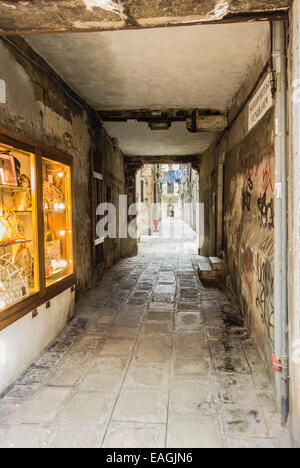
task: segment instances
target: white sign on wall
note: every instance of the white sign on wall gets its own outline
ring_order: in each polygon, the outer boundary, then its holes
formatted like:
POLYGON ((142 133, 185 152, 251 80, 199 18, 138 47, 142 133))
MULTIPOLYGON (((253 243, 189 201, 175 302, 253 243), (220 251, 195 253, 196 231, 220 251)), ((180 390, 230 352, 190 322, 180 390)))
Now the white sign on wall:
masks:
POLYGON ((5 104, 6 102, 6 84, 4 80, 0 79, 0 104, 5 104))
POLYGON ((248 130, 251 130, 263 117, 272 106, 273 104, 272 88, 271 87, 272 75, 269 73, 260 87, 252 99, 249 104, 249 117, 248 130))

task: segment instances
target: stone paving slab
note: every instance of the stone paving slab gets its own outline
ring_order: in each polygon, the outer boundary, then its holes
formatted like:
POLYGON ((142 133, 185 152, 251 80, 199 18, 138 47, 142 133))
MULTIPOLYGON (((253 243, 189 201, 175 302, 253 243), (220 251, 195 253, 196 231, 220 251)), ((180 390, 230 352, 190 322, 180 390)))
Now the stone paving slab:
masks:
POLYGON ((120 357, 108 356, 96 356, 95 359, 94 364, 91 369, 93 372, 97 372, 102 374, 111 375, 115 374, 118 375, 122 375, 126 368, 128 363, 128 359, 120 357))
MULTIPOLYGON (((2 445, 4 438, 5 440, 6 433, 7 435, 8 429, 6 428, 1 428, 0 426, 0 449, 1 447, 1 443, 2 445)), ((6 442, 7 444, 7 439, 6 442)), ((3 445, 2 446, 3 448, 3 445)))
POLYGON ((187 378, 197 376, 208 377, 211 373, 211 363, 209 358, 205 359, 184 359, 178 358, 173 360, 172 365, 172 376, 175 378, 180 378, 182 377, 187 378))
POLYGON ((101 346, 99 351, 99 355, 110 356, 110 355, 121 356, 128 356, 132 349, 133 345, 133 341, 131 340, 119 338, 110 338, 112 339, 107 339, 101 346))
POLYGON ((285 440, 279 439, 258 438, 252 439, 251 438, 245 439, 235 438, 237 439, 231 438, 227 438, 225 441, 226 447, 230 449, 282 449, 293 448, 290 440, 288 439, 285 440))
POLYGON ((98 372, 96 373, 88 373, 82 380, 79 386, 79 391, 84 392, 90 392, 111 393, 118 390, 122 383, 122 375, 113 375, 115 374, 110 375, 104 374, 98 372))
POLYGON ((160 313, 167 312, 171 313, 174 312, 174 304, 166 303, 161 303, 151 302, 149 308, 149 312, 152 313, 156 313, 154 312, 160 313))
POLYGON ((20 424, 24 423, 29 424, 46 424, 51 423, 55 419, 67 398, 70 394, 70 388, 48 387, 43 387, 34 394, 28 401, 24 401, 17 410, 13 411, 10 417, 9 424, 20 424))
POLYGON ((262 408, 257 400, 254 399, 249 401, 249 400, 239 404, 232 403, 224 404, 221 410, 221 415, 223 422, 224 434, 245 434, 250 435, 253 437, 266 437, 268 434, 267 427, 262 408))
POLYGON ((195 313, 191 312, 181 312, 176 314, 175 321, 175 330, 178 331, 197 331, 201 330, 201 329, 204 324, 201 314, 200 314, 196 312, 195 313))
POLYGON ((18 384, 14 385, 12 389, 6 394, 4 401, 11 400, 16 401, 20 400, 21 401, 32 396, 38 389, 40 387, 40 383, 34 383, 36 384, 28 385, 24 385, 18 384))
POLYGON ((203 330, 199 332, 188 332, 176 333, 174 336, 174 342, 173 347, 174 355, 183 359, 201 359, 209 357, 209 351, 208 344, 206 340, 205 332, 203 330))
POLYGON ((80 369, 84 369, 84 370, 92 366, 94 357, 95 357, 95 352, 89 351, 75 351, 71 350, 70 352, 66 353, 66 354, 63 359, 59 362, 58 367, 65 368, 65 369, 70 368, 77 367, 80 369))
POLYGON ((213 416, 189 415, 188 416, 182 415, 177 415, 170 417, 168 427, 167 448, 223 448, 223 442, 218 433, 216 422, 213 416))
POLYGON ((213 389, 209 378, 198 379, 194 380, 186 379, 172 382, 172 387, 170 393, 169 417, 175 415, 184 415, 188 418, 188 415, 210 415, 214 413, 213 389))
POLYGON ((49 376, 47 383, 48 386, 61 387, 72 387, 76 385, 82 376, 83 371, 76 366, 69 366, 67 367, 59 367, 54 370, 53 374, 49 376))
POLYGON ((166 429, 165 425, 137 423, 116 423, 112 422, 104 441, 103 448, 126 448, 157 449, 165 447, 165 435, 166 429))
POLYGON ((142 330, 142 334, 145 335, 166 335, 170 334, 172 330, 171 327, 170 323, 145 323, 143 326, 142 330))
POLYGON ((66 405, 61 414, 59 420, 62 424, 71 425, 77 424, 78 425, 95 425, 107 423, 109 419, 114 402, 112 395, 114 394, 94 393, 86 392, 88 393, 75 393, 66 405))
POLYGON ((159 335, 160 336, 154 335, 150 336, 146 335, 142 335, 138 344, 136 355, 136 359, 139 361, 144 362, 161 363, 169 361, 171 350, 171 340, 169 336, 159 335))
POLYGON ((34 448, 47 448, 51 435, 51 429, 32 424, 19 424, 21 425, 16 425, 6 431, 3 438, 0 437, 0 448, 34 448))
POLYGON ((5 427, 12 423, 12 421, 11 417, 13 413, 19 411, 22 405, 22 401, 8 400, 4 397, 0 402, 0 428, 1 426, 5 427))
POLYGON ((131 388, 124 388, 121 392, 115 409, 112 418, 113 421, 122 421, 152 423, 166 423, 168 402, 168 391, 162 389, 156 390, 152 388, 135 389, 131 388))
POLYGON ((132 361, 127 373, 124 383, 124 387, 130 387, 134 388, 141 387, 167 387, 169 383, 169 371, 168 362, 166 365, 162 364, 154 364, 152 363, 148 364, 132 361))
POLYGON ((106 425, 89 426, 85 426, 81 425, 77 426, 59 425, 59 426, 52 428, 52 435, 48 444, 48 448, 79 448, 86 449, 101 448, 102 441, 106 430, 106 425))
POLYGON ((153 312, 149 311, 146 316, 146 321, 149 322, 170 322, 173 320, 172 313, 170 312, 156 312, 158 311, 153 312))

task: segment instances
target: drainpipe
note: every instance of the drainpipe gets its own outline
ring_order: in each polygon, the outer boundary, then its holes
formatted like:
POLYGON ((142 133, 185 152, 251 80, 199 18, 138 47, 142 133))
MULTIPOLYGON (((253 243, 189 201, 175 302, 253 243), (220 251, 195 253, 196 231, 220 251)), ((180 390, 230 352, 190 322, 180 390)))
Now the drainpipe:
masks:
POLYGON ((286 25, 284 21, 277 21, 272 24, 273 37, 272 42, 273 66, 276 76, 275 130, 275 208, 274 227, 275 243, 274 262, 275 266, 274 279, 274 308, 275 332, 274 367, 277 371, 275 376, 278 409, 280 409, 282 414, 282 422, 285 426, 287 422, 289 410, 289 379, 288 356, 288 315, 287 292, 287 218, 288 214, 287 205, 287 73, 286 44, 286 25))

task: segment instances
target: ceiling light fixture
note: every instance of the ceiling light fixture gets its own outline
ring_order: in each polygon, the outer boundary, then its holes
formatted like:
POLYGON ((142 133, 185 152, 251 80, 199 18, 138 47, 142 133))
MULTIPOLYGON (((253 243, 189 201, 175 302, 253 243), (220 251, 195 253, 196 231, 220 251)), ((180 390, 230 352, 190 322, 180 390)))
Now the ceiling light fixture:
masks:
POLYGON ((171 121, 169 120, 164 121, 156 120, 154 121, 150 121, 148 124, 148 125, 152 131, 168 131, 171 126, 171 121))

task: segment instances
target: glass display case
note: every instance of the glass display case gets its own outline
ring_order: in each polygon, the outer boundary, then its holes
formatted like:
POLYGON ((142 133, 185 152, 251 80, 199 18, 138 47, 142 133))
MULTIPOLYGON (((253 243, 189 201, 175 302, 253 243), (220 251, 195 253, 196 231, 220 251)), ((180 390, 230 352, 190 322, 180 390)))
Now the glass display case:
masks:
POLYGON ((27 297, 39 291, 39 268, 37 218, 36 183, 36 162, 35 155, 0 143, 0 311, 4 310, 27 297))
POLYGON ((7 131, 8 134, 0 134, 0 330, 27 314, 75 284, 73 252, 73 233, 71 179, 72 157, 58 150, 36 142, 24 136, 7 131))
POLYGON ((44 232, 45 267, 46 287, 61 280, 73 273, 73 251, 72 228, 71 186, 71 172, 70 167, 50 159, 44 158, 42 160, 43 196, 44 232))

